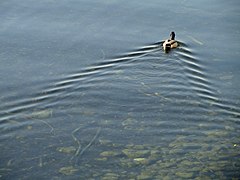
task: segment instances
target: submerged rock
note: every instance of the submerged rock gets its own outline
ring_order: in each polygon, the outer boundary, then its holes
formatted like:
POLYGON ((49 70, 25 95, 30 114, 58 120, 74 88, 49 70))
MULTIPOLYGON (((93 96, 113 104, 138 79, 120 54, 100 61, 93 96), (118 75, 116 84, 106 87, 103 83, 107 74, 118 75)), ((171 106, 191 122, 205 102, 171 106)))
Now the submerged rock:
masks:
POLYGON ((137 158, 144 157, 150 154, 150 150, 142 150, 128 149, 123 149, 122 151, 127 157, 132 159, 137 158))
POLYGON ((100 179, 105 180, 115 180, 119 179, 119 175, 115 173, 108 173, 104 174, 104 176, 100 179))
POLYGON ((52 110, 50 109, 44 109, 46 110, 41 110, 32 112, 28 117, 30 118, 43 119, 48 118, 52 116, 52 110))
POLYGON ((176 176, 182 178, 186 179, 187 178, 192 178, 193 177, 193 173, 191 172, 176 172, 176 176))
POLYGON ((94 160, 99 161, 107 161, 107 158, 105 157, 101 157, 103 158, 97 158, 94 160))
POLYGON ((138 124, 138 121, 134 119, 130 118, 127 119, 122 122, 123 127, 124 126, 132 126, 136 124, 137 122, 138 124))
POLYGON ((191 172, 176 172, 176 176, 180 177, 181 178, 192 178, 193 177, 193 173, 191 172))
POLYGON ((117 156, 122 154, 120 152, 112 151, 105 151, 101 153, 100 152, 100 156, 107 157, 112 157, 117 156))
POLYGON ((137 176, 137 180, 149 180, 153 178, 149 175, 141 174, 137 176))
POLYGON ((74 146, 70 146, 68 147, 59 147, 56 149, 60 152, 69 154, 74 153, 75 153, 76 149, 74 146))
POLYGON ((136 164, 146 165, 149 164, 150 161, 146 158, 135 158, 133 159, 136 164))
POLYGON ((137 180, 149 180, 154 179, 155 173, 155 171, 150 168, 151 169, 143 170, 140 175, 137 176, 137 180))
POLYGON ((99 139, 99 143, 102 145, 112 145, 112 141, 111 140, 103 139, 99 139))
POLYGON ((63 174, 69 176, 67 175, 72 175, 79 170, 77 169, 72 166, 66 166, 68 167, 63 167, 59 169, 59 173, 63 174))

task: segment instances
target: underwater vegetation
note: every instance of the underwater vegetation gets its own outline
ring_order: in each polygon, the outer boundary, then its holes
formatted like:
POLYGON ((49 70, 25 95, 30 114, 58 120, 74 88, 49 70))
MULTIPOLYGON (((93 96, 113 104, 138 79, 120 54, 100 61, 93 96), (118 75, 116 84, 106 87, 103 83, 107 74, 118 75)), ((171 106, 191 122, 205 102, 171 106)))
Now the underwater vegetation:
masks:
MULTIPOLYGON (((139 180, 160 179, 236 179, 239 177, 240 162, 240 149, 239 138, 233 122, 226 122, 224 128, 217 129, 208 128, 208 124, 200 123, 195 127, 183 128, 181 132, 187 132, 200 131, 201 135, 191 134, 186 134, 176 135, 173 140, 166 144, 138 143, 128 142, 120 143, 108 136, 102 136, 104 128, 93 128, 92 132, 87 141, 83 141, 81 136, 86 126, 82 124, 70 133, 71 141, 67 144, 64 143, 49 145, 55 157, 59 156, 63 160, 55 168, 56 179, 67 178, 104 179, 134 179, 139 180)), ((39 122, 48 129, 50 134, 54 137, 55 129, 45 119, 53 114, 53 110, 48 109, 44 110, 36 111, 27 115, 26 117, 39 122)), ((121 122, 121 131, 134 133, 143 131, 144 127, 139 121, 130 117, 121 122)), ((50 166, 52 160, 46 160, 48 154, 37 157, 31 159, 39 159, 38 168, 42 168, 50 166)), ((11 167, 14 165, 14 159, 10 159, 7 163, 5 168, 0 168, 0 176, 12 171, 11 167)), ((98 125, 111 126, 112 122, 108 120, 103 120, 98 125)), ((24 137, 20 137, 16 136, 16 139, 25 143, 24 137)), ((26 130, 31 131, 34 129, 31 125, 27 125, 26 130)))
MULTIPOLYGON (((94 179, 135 179, 139 180, 156 179, 230 179, 238 178, 238 171, 240 167, 240 163, 238 160, 240 156, 239 149, 239 137, 234 137, 230 134, 235 131, 234 127, 228 125, 223 129, 219 130, 205 130, 201 136, 189 135, 179 135, 171 142, 165 146, 149 144, 136 144, 132 143, 128 144, 120 144, 108 139, 104 139, 97 131, 96 133, 98 137, 93 137, 94 141, 88 148, 96 150, 91 160, 87 161, 83 153, 82 158, 77 164, 72 161, 69 161, 69 165, 65 167, 61 167, 58 171, 65 176, 75 175, 83 178, 94 179)), ((56 148, 59 152, 67 155, 76 156, 77 147, 70 146, 56 148)), ((130 124, 133 125, 133 121, 128 120, 123 123, 123 127, 130 124)), ((205 124, 199 124, 198 128, 204 128, 205 124)))

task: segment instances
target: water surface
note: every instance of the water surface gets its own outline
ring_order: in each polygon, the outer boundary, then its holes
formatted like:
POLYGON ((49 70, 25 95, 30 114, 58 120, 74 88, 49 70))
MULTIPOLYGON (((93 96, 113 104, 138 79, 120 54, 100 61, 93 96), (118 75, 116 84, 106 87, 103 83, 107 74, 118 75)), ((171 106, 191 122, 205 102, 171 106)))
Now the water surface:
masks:
POLYGON ((239 118, 240 114, 239 101, 239 39, 239 4, 238 0, 229 2, 212 0, 195 2, 187 1, 150 1, 146 2, 132 1, 65 1, 44 0, 38 2, 29 0, 17 1, 12 0, 0 2, 0 75, 1 79, 0 102, 0 124, 1 140, 0 179, 123 179, 198 179, 229 179, 239 177, 239 118), (161 48, 162 40, 167 38, 173 29, 180 46, 166 55, 161 48))

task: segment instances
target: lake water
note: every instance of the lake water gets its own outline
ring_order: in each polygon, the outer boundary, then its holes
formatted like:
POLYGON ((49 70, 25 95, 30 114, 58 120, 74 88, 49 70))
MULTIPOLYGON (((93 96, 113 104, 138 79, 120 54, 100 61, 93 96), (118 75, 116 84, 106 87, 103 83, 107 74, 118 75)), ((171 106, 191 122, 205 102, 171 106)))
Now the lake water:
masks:
POLYGON ((43 0, 39 1, 27 0, 9 0, 0 2, 0 160, 0 179, 205 179, 231 179, 240 177, 240 68, 240 55, 239 51, 240 41, 240 4, 239 0, 225 1, 221 0, 181 1, 162 1, 152 0, 148 1, 104 0, 43 0), (171 31, 175 31, 180 46, 166 54, 161 47, 162 40, 168 38, 171 31))

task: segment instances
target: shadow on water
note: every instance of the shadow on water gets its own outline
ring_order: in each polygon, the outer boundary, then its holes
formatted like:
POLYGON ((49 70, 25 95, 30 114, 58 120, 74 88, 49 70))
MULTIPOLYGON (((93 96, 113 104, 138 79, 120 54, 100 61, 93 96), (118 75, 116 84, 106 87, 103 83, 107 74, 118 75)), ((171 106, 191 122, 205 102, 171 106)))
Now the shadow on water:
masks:
MULTIPOLYGON (((229 157, 223 154, 227 151, 227 146, 212 146, 213 142, 223 141, 226 136, 225 130, 214 132, 211 128, 216 128, 216 124, 208 122, 208 116, 203 113, 212 115, 211 121, 218 121, 212 113, 219 112, 231 117, 232 122, 238 121, 240 112, 239 108, 222 99, 215 88, 212 77, 208 74, 205 64, 186 43, 180 42, 180 47, 166 54, 162 51, 161 42, 157 42, 139 48, 128 53, 107 59, 103 58, 101 61, 83 69, 72 72, 54 81, 41 90, 30 97, 10 102, 3 107, 0 113, 0 124, 16 122, 20 119, 24 119, 23 123, 17 124, 6 130, 11 132, 14 128, 22 132, 24 121, 37 119, 37 123, 41 124, 48 128, 47 139, 52 139, 48 142, 42 141, 42 135, 30 143, 18 136, 21 143, 25 145, 21 153, 27 151, 31 154, 38 154, 30 150, 33 144, 37 146, 39 151, 44 152, 39 156, 25 158, 26 167, 35 169, 38 173, 42 172, 30 164, 34 162, 39 167, 50 166, 57 167, 59 171, 52 173, 56 176, 60 174, 67 176, 79 177, 78 172, 82 178, 90 178, 92 174, 99 177, 103 175, 110 179, 116 177, 131 178, 128 171, 135 175, 141 172, 139 179, 146 177, 147 172, 154 173, 149 177, 168 176, 170 171, 170 177, 193 178, 204 172, 205 177, 222 177, 223 174, 218 175, 219 171, 223 169, 221 165, 214 167, 219 160, 218 154, 222 155, 221 163, 228 164, 224 159, 229 157), (54 126, 48 121, 43 121, 44 118, 48 119, 52 117, 53 109, 61 109, 65 114, 60 114, 54 126), (77 123, 74 115, 74 107, 77 114, 83 116, 82 120, 77 123), (64 160, 54 154, 56 150, 60 153, 65 153, 64 160), (111 172, 118 172, 119 168, 123 168, 123 174, 119 176, 111 172), (70 132, 65 129, 67 124, 72 124, 70 132), (80 112, 84 107, 95 110, 84 111, 80 112), (193 165, 196 170, 192 172, 188 171, 193 165), (213 163, 205 158, 214 158, 213 163), (111 169, 112 171, 101 172, 104 169, 111 169), (192 125, 200 120, 200 124, 192 125), (89 147, 95 146, 95 151, 89 147), (44 159, 49 164, 43 164, 44 159), (181 173, 183 169, 188 172, 181 173), (162 174, 158 174, 160 168, 162 174), (207 154, 202 153, 207 150, 207 154), (68 118, 62 118, 63 115, 68 118)), ((231 164, 228 173, 233 174, 239 164, 231 164)), ((21 160, 11 160, 12 156, 6 163, 12 165, 12 161, 18 161, 20 167, 21 160)), ((233 127, 227 126, 223 128, 231 131, 233 127)), ((232 158, 238 156, 232 149, 232 158)), ((46 173, 52 174, 49 169, 45 169, 46 173)), ((15 172, 18 177, 22 172, 15 172)), ((27 128, 32 128, 30 123, 27 128)))

